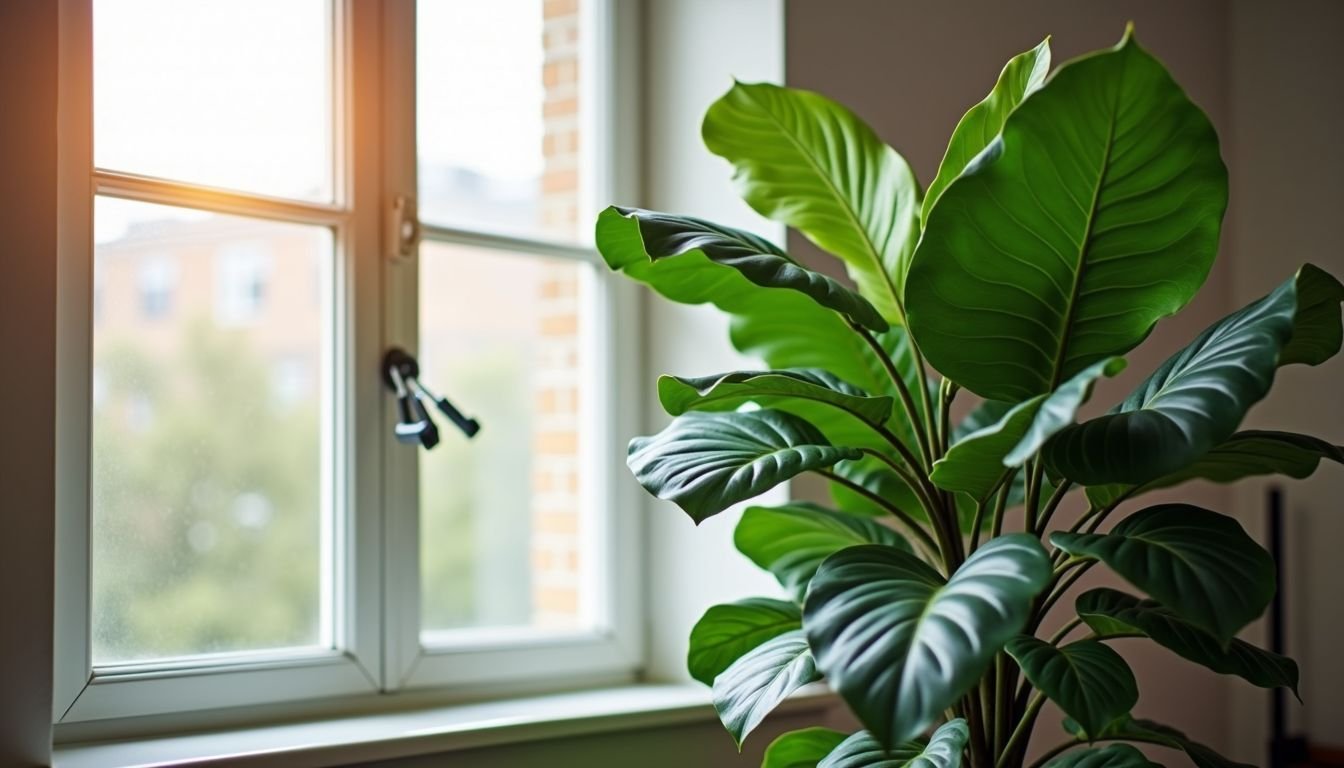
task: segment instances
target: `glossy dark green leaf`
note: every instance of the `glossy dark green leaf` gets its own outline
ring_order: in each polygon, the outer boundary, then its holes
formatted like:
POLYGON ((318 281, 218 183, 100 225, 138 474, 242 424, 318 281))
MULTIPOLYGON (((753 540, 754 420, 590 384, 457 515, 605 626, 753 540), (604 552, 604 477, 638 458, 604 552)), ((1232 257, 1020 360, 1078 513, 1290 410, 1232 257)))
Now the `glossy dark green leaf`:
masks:
POLYGON ((738 550, 760 567, 772 573, 789 592, 801 599, 818 567, 831 554, 847 547, 863 544, 884 544, 909 551, 910 546, 898 533, 871 518, 835 512, 804 501, 778 507, 750 507, 744 513, 735 529, 734 542, 738 550))
POLYGON ((803 626, 821 669, 866 727, 884 746, 899 743, 920 734, 979 679, 1003 644, 1025 626, 1032 600, 1050 578, 1050 562, 1038 540, 1028 534, 1013 534, 994 539, 978 549, 948 580, 912 555, 892 547, 871 545, 846 548, 827 559, 814 577, 805 602, 803 626))
POLYGON ((1012 408, 997 422, 963 437, 934 465, 931 480, 941 488, 966 493, 978 501, 987 498, 1001 480, 1006 468, 1022 466, 1055 433, 1073 424, 1078 410, 1090 397, 1095 382, 1103 376, 1114 376, 1125 368, 1125 359, 1116 357, 1097 362, 1077 374, 1048 395, 1039 395, 1012 408))
POLYGON ((954 445, 969 435, 994 424, 1000 420, 1018 404, 992 400, 984 400, 976 405, 953 429, 950 442, 954 445))
POLYGON ((1227 179, 1215 132, 1204 113, 1188 99, 1159 62, 1138 46, 1128 32, 1119 45, 1066 63, 1007 117, 1000 135, 947 187, 931 211, 909 271, 908 326, 929 363, 961 386, 985 398, 1016 403, 1046 392, 1098 360, 1127 352, 1145 338, 1158 320, 1177 312, 1195 295, 1213 263, 1227 197, 1227 179))
POLYGON ((766 407, 781 399, 797 399, 820 403, 846 412, 866 422, 882 425, 890 418, 895 401, 889 396, 872 397, 823 369, 787 369, 778 371, 742 371, 703 377, 660 377, 658 384, 659 398, 665 410, 673 416, 692 410, 734 410, 750 401, 766 407))
POLYGON ((1066 713, 1090 731, 1099 731, 1106 725, 1129 712, 1138 700, 1137 682, 1125 661, 1114 651, 1098 640, 1084 640, 1057 647, 1031 636, 1018 636, 1007 642, 1006 650, 1019 664, 1028 680, 1066 713))
POLYGON ((1211 635, 1188 622, 1153 600, 1145 600, 1108 588, 1097 588, 1079 595, 1075 605, 1076 613, 1096 634, 1104 636, 1143 636, 1187 659, 1220 674, 1236 675, 1257 686, 1266 688, 1287 687, 1297 695, 1299 676, 1297 664, 1291 659, 1259 648, 1234 637, 1225 648, 1211 635))
POLYGON ((1113 744, 1105 747, 1068 752, 1046 764, 1047 768, 1163 768, 1160 764, 1150 761, 1136 748, 1127 744, 1113 744))
POLYGON ((822 306, 802 292, 763 287, 752 282, 736 269, 710 260, 701 250, 693 250, 673 258, 654 259, 647 251, 636 222, 609 208, 598 219, 595 236, 599 251, 610 268, 649 286, 667 299, 684 304, 712 304, 731 316, 730 337, 737 350, 762 359, 772 368, 818 367, 873 394, 885 394, 886 378, 880 364, 862 338, 856 335, 842 316, 822 306))
POLYGON ((846 734, 827 728, 814 727, 788 732, 778 737, 767 748, 764 754, 761 768, 816 768, 820 762, 847 738, 846 734))
POLYGON ((808 643, 801 630, 794 630, 769 639, 741 657, 715 678, 712 690, 713 702, 721 721, 739 745, 779 703, 800 687, 820 678, 808 643))
POLYGON ((1287 432, 1247 430, 1238 432, 1185 468, 1147 483, 1135 490, 1133 486, 1120 484, 1090 487, 1087 492, 1089 499, 1098 507, 1108 506, 1123 494, 1136 495, 1160 488, 1172 487, 1191 480, 1206 480, 1218 483, 1231 483, 1249 477, 1267 475, 1284 475, 1299 480, 1313 475, 1323 458, 1344 465, 1344 448, 1310 436, 1287 432))
POLYGON ((697 524, 738 502, 748 500, 801 473, 828 467, 842 460, 859 458, 862 454, 854 448, 832 446, 815 427, 789 414, 768 410, 745 412, 690 412, 675 418, 661 433, 648 437, 638 437, 631 440, 627 462, 639 483, 651 494, 679 505, 697 524))
POLYGON ((639 209, 611 206, 599 218, 617 216, 629 221, 641 243, 643 252, 655 261, 694 253, 738 272, 752 282, 762 287, 791 289, 804 294, 822 306, 840 313, 877 332, 885 331, 889 326, 867 300, 832 278, 799 265, 772 243, 756 235, 696 218, 639 209))
POLYGON ((1191 740, 1178 730, 1152 721, 1125 717, 1109 725, 1099 733, 1089 734, 1075 722, 1067 719, 1064 724, 1065 730, 1079 738, 1087 740, 1120 740, 1155 744, 1184 751, 1197 768, 1256 768, 1250 765, 1234 762, 1220 755, 1206 746, 1191 740))
POLYGON ((1051 466, 1065 477, 1085 485, 1142 484, 1181 470, 1233 435, 1249 408, 1267 395, 1286 345, 1297 335, 1298 320, 1311 320, 1311 337, 1298 348, 1297 360, 1328 358, 1327 349, 1320 346, 1323 310, 1333 308, 1335 326, 1340 324, 1339 302, 1344 299, 1344 286, 1323 270, 1307 265, 1269 295, 1222 319, 1161 365, 1141 386, 1108 414, 1061 431, 1046 448, 1045 455, 1051 466), (1334 305, 1318 301, 1321 295, 1334 295, 1334 305), (1299 305, 1299 296, 1314 297, 1311 305, 1299 305))
POLYGON ((816 768, 960 768, 969 738, 969 729, 965 720, 958 718, 945 723, 936 730, 928 740, 916 739, 907 741, 887 750, 868 732, 860 732, 852 735, 838 746, 816 768))
POLYGON ((1166 504, 1147 508, 1120 522, 1109 534, 1052 533, 1050 540, 1057 547, 1074 556, 1101 560, 1117 573, 1186 620, 1212 634, 1224 647, 1240 629, 1261 615, 1275 592, 1275 577, 1272 559, 1242 528, 1235 519, 1187 504, 1166 504))
POLYGON ((795 603, 767 598, 749 598, 735 603, 715 605, 709 608, 691 631, 687 663, 688 670, 693 678, 707 685, 712 685, 715 678, 740 657, 770 639, 801 627, 801 611, 795 603))
POLYGON ((851 111, 819 94, 767 84, 737 83, 706 112, 701 132, 708 149, 734 165, 734 180, 743 199, 761 214, 792 227, 845 263, 861 294, 890 322, 904 323, 901 299, 909 257, 919 233, 920 189, 907 163, 851 111))
POLYGON ((994 87, 986 98, 971 108, 962 118, 954 130, 944 157, 933 181, 929 186, 922 205, 922 219, 927 221, 931 208, 943 191, 1000 132, 1009 115, 1024 99, 1044 83, 1051 62, 1051 53, 1048 38, 1034 48, 1011 58, 1002 71, 994 87))

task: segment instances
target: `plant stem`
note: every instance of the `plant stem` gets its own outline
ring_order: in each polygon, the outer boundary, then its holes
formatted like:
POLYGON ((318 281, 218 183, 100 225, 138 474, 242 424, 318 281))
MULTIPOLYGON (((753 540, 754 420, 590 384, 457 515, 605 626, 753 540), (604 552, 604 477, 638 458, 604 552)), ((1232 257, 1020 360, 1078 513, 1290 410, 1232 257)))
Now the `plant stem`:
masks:
POLYGON ((1025 503, 1025 531, 1034 532, 1037 526, 1037 517, 1041 487, 1044 469, 1043 463, 1038 456, 1032 458, 1029 464, 1025 503))
POLYGON ((1038 692, 1031 701, 999 756, 995 768, 1005 768, 1019 744, 1025 738, 1029 735, 1037 715, 1045 700, 1044 696, 1038 692))
POLYGON ((971 755, 971 765, 985 765, 988 759, 983 720, 979 697, 973 689, 966 697, 966 703, 965 707, 970 735, 969 743, 971 755))
POLYGON ((1071 619, 1052 635, 1047 642, 1051 645, 1056 646, 1074 629, 1082 624, 1082 619, 1076 616, 1071 619))
POLYGON ((1010 493, 1016 471, 1010 473, 1003 486, 1001 487, 995 508, 991 533, 991 537, 996 538, 1002 534, 1007 499, 1010 493))
POLYGON ((1078 565, 1068 564, 1057 572, 1052 581, 1052 586, 1057 583, 1053 590, 1038 610, 1030 627, 1030 633, 1034 633, 1051 608, 1096 561, 1088 560, 1086 561, 1074 561, 1078 565), (1072 571, 1060 581, 1060 577, 1072 569, 1072 571))
POLYGON ((1004 746, 1009 715, 1009 700, 1006 695, 1007 677, 1006 671, 1007 655, 1001 650, 995 658, 994 696, 995 700, 993 745, 995 754, 1001 754, 1004 746))
MULTIPOLYGON (((848 325, 861 336, 872 350, 885 370, 896 389, 911 425, 924 460, 924 469, 929 469, 934 461, 929 439, 929 433, 926 429, 927 418, 921 420, 921 412, 916 406, 908 387, 890 357, 872 334, 867 329, 850 320, 848 325)), ((923 392, 922 379, 923 374, 922 360, 915 351, 923 401, 927 399, 927 393, 923 392)), ((911 348, 914 353, 913 341, 911 348)), ((927 416, 927 410, 922 415, 927 416)))
POLYGON ((924 527, 905 512, 892 504, 881 496, 848 479, 826 470, 817 472, 822 476, 873 502, 890 513, 904 524, 924 548, 931 559, 936 560, 939 555, 939 548, 937 544, 924 527))
POLYGON ((1072 481, 1065 480, 1056 488, 1054 492, 1048 500, 1042 512, 1041 517, 1034 531, 1038 537, 1044 536, 1053 515, 1064 497, 1072 486, 1072 481))
POLYGON ((938 425, 938 441, 940 454, 945 454, 949 447, 951 430, 950 423, 950 410, 953 402, 960 388, 956 383, 948 379, 943 379, 940 385, 940 409, 938 425))
MULTIPOLYGON (((995 510, 996 517, 1001 518, 1004 505, 1006 505, 1006 494, 1017 469, 1009 469, 984 499, 977 503, 977 508, 972 527, 970 543, 968 552, 973 553, 978 547, 983 524, 983 518, 989 503, 989 499, 998 494, 995 510)), ((999 519, 997 524, 1001 530, 1001 519, 999 519)))

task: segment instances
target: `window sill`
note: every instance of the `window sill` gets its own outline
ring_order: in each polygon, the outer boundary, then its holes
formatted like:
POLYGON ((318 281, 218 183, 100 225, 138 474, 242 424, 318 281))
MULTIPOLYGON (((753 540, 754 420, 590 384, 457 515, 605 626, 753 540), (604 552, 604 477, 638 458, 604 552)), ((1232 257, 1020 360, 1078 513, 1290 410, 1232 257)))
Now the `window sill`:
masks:
MULTIPOLYGON (((711 720, 716 717, 706 689, 700 686, 643 684, 589 691, 262 727, 124 741, 58 745, 54 754, 54 768, 91 768, 112 765, 138 767, 173 765, 326 766, 409 757, 505 744, 711 720)), ((835 698, 819 683, 800 690, 779 710, 796 712, 829 707, 835 698)))

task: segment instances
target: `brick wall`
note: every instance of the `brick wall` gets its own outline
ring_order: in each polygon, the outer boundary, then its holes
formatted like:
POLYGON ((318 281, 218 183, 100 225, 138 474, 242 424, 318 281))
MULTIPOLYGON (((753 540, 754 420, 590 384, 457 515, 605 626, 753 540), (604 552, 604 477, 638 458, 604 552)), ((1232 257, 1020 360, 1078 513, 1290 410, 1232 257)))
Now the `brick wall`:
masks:
MULTIPOLYGON (((534 395, 537 418, 534 446, 532 510, 532 587, 535 624, 547 627, 575 626, 580 618, 580 485, 579 290, 578 276, 572 262, 550 265, 537 300, 541 306, 539 367, 534 395)), ((543 0, 544 166, 542 180, 541 217, 546 232, 557 238, 569 239, 587 223, 580 221, 579 0, 543 0)))

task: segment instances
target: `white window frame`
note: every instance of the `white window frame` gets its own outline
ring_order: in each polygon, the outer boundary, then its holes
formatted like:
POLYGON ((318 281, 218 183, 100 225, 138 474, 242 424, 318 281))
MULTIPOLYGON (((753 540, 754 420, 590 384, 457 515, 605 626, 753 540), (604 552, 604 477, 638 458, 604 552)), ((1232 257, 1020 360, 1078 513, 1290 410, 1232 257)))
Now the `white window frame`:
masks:
MULTIPOLYGON (((164 732, 175 729, 258 723, 274 717, 387 708, 393 698, 431 703, 633 680, 643 661, 638 499, 634 485, 619 473, 624 442, 640 422, 636 401, 639 319, 636 294, 601 267, 584 286, 595 298, 587 350, 595 356, 589 401, 603 405, 585 465, 594 469, 583 513, 589 539, 588 584, 602 583, 594 630, 567 634, 497 631, 466 632, 447 643, 422 643, 419 621, 417 455, 391 437, 397 411, 379 381, 381 355, 390 345, 416 349, 417 255, 394 256, 394 201, 415 198, 415 0, 333 0, 335 184, 333 204, 280 199, 92 169, 92 0, 61 0, 61 19, 58 300, 57 549, 53 723, 57 742, 164 732), (321 640, 336 650, 245 653, 93 668, 90 637, 90 454, 93 264, 92 209, 95 194, 326 227, 334 232, 336 266, 331 290, 330 389, 323 438, 324 466, 334 468, 323 484, 323 514, 324 604, 333 608, 321 640)), ((605 106, 636 95, 634 46, 617 46, 634 28, 634 5, 613 0, 585 1, 585 60, 604 64, 584 66, 583 94, 597 104, 583 128, 587 147, 609 147, 584 185, 595 200, 630 198, 635 189, 635 110, 620 115, 605 106)), ((593 248, 424 226, 425 239, 602 264, 593 248)))

